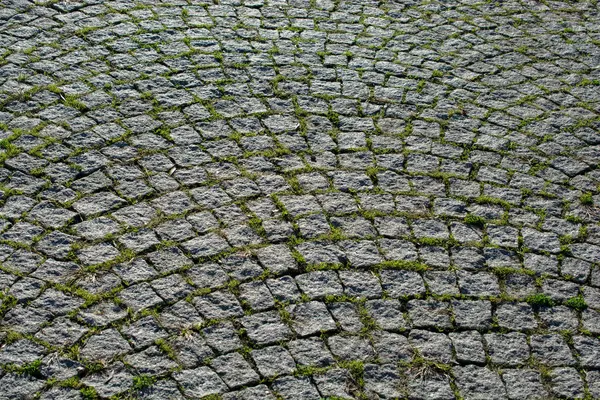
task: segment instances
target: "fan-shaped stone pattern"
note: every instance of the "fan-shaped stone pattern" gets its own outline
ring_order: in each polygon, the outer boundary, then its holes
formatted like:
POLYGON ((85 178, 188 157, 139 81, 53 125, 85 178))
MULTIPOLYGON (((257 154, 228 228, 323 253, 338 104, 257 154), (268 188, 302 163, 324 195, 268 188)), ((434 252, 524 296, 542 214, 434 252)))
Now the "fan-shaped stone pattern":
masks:
POLYGON ((600 108, 600 20, 597 2, 519 1, 227 0, 149 1, 51 0, 3 0, 0 7, 0 398, 21 399, 129 398, 166 399, 374 399, 379 398, 466 399, 600 398, 600 216, 599 212, 600 108))

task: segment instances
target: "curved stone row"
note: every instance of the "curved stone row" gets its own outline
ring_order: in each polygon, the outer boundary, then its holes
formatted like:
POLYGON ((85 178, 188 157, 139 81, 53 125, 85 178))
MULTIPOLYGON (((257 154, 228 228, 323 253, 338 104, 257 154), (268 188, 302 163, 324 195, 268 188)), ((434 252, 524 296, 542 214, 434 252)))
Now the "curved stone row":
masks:
POLYGON ((0 399, 299 399, 600 399, 600 118, 600 19, 597 1, 228 0, 112 1, 88 0, 2 0, 0 8, 0 399))

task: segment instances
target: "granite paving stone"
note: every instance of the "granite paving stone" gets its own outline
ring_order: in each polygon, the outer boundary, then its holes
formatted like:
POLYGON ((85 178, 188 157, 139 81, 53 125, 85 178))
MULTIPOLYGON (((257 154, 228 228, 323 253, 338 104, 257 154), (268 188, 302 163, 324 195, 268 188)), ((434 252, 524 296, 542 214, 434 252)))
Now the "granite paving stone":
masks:
POLYGON ((0 399, 425 399, 591 399, 600 397, 600 35, 600 7, 598 1, 280 0, 0 0, 0 399))

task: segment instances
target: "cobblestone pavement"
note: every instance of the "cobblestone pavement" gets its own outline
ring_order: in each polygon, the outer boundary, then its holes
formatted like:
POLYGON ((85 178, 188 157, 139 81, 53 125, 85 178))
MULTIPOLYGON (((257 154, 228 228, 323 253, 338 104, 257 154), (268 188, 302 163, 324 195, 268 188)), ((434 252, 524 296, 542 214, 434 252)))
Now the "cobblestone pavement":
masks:
POLYGON ((299 399, 600 399, 600 16, 597 1, 224 0, 54 1, 0 0, 0 399, 299 399))

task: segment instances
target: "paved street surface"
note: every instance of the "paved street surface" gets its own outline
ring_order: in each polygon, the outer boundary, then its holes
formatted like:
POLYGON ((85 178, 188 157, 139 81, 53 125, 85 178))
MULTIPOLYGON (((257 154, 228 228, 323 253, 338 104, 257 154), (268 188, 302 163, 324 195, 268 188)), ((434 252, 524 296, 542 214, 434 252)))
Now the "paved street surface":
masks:
POLYGON ((448 400, 453 399, 599 399, 600 393, 600 7, 596 1, 226 0, 122 0, 0 0, 0 399, 78 400, 113 399, 309 400, 372 399, 448 400))

